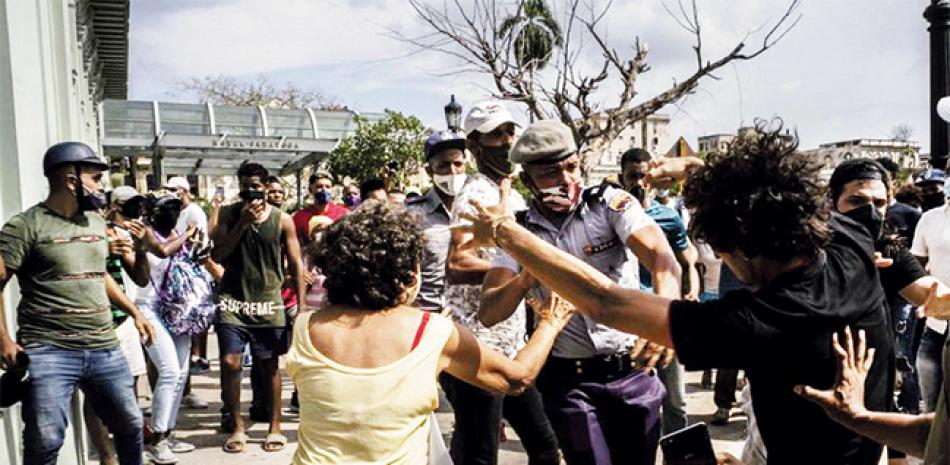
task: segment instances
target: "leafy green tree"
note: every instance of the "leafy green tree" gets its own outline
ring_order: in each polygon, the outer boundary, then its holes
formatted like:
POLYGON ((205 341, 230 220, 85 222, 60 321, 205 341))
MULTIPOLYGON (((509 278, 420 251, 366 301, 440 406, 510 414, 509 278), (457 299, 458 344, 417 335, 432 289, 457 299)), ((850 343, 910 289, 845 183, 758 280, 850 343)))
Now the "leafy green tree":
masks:
POLYGON ((409 177, 419 172, 424 160, 423 146, 425 135, 425 127, 419 119, 396 112, 387 110, 385 119, 372 123, 361 117, 356 117, 357 129, 353 135, 343 140, 331 153, 326 163, 328 169, 338 178, 349 177, 359 182, 374 178, 380 178, 387 182, 387 188, 407 186, 409 177))

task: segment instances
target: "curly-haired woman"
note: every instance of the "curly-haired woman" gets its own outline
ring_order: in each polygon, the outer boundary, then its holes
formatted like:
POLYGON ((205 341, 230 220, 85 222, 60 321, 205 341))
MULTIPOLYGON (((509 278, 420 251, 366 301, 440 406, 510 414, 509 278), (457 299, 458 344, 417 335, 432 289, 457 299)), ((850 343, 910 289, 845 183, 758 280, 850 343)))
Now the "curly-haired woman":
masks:
POLYGON ((438 405, 437 378, 442 371, 487 390, 517 394, 533 382, 558 334, 570 317, 570 306, 553 301, 539 316, 541 322, 529 341, 513 360, 480 344, 472 334, 443 318, 410 306, 420 289, 420 262, 424 249, 424 236, 418 225, 419 219, 403 207, 383 202, 370 202, 337 221, 324 232, 311 259, 323 271, 329 305, 318 312, 302 313, 296 320, 292 347, 287 358, 287 368, 300 393, 299 445, 294 457, 294 465, 342 463, 418 464, 427 462, 431 414, 438 405))
POLYGON ((889 330, 887 307, 873 255, 873 241, 866 229, 849 218, 829 213, 818 168, 809 157, 797 151, 797 139, 782 131, 781 124, 758 121, 755 131, 732 144, 725 153, 712 155, 706 162, 675 159, 650 172, 654 182, 687 177, 685 201, 692 214, 691 233, 710 245, 748 289, 726 292, 718 301, 702 302, 679 301, 620 287, 576 258, 567 255, 533 236, 495 208, 481 208, 472 218, 475 243, 502 247, 536 277, 597 321, 668 346, 672 345, 687 369, 745 368, 753 394, 753 406, 768 453, 768 464, 874 464, 880 456, 881 446, 828 419, 819 407, 796 395, 792 388, 801 383, 827 388, 835 382, 836 361, 829 336, 849 325, 866 332, 868 343, 879 354, 870 370, 866 401, 873 409, 888 410, 894 377, 893 341, 889 330))

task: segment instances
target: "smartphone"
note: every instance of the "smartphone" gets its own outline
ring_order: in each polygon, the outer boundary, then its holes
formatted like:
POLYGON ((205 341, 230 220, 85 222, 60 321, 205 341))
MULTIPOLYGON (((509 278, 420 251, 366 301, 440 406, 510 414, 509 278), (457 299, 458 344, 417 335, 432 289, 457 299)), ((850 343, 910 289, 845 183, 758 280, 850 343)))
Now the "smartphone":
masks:
POLYGON ((215 197, 217 197, 221 199, 223 199, 225 194, 224 190, 224 186, 216 186, 215 193, 215 197))
POLYGON ((716 459, 707 426, 704 422, 699 422, 688 427, 674 432, 662 437, 660 441, 665 464, 670 465, 716 465, 716 459))
POLYGON ((265 196, 264 192, 260 191, 254 191, 249 190, 249 191, 240 191, 240 197, 246 202, 257 200, 263 200, 265 196))

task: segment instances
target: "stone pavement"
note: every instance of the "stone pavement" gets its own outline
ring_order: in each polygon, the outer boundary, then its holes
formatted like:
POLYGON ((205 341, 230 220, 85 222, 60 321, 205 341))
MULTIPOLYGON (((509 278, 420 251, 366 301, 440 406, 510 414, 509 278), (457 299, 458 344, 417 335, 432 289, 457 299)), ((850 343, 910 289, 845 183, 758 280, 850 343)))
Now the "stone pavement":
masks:
MULTIPOLYGON (((221 449, 226 436, 219 431, 220 422, 219 411, 221 407, 218 364, 216 355, 212 355, 212 368, 207 374, 192 375, 192 389, 201 398, 209 403, 210 407, 204 410, 182 409, 179 416, 179 426, 175 437, 196 445, 197 449, 192 452, 178 455, 180 465, 232 465, 236 463, 267 465, 290 465, 297 438, 297 418, 286 409, 293 387, 288 376, 284 375, 283 430, 289 441, 288 448, 279 452, 265 452, 261 447, 267 431, 267 424, 250 422, 246 413, 250 398, 249 370, 245 370, 245 375, 242 387, 242 407, 250 441, 242 454, 228 454, 221 449)), ((710 431, 716 451, 726 451, 740 457, 746 421, 738 409, 734 409, 730 423, 720 427, 710 425, 710 431)), ((691 422, 704 421, 708 423, 715 410, 711 390, 700 389, 699 383, 701 373, 687 373, 687 409, 691 422)), ((499 458, 499 465, 518 465, 527 463, 521 444, 513 430, 506 427, 507 442, 502 443, 499 458)), ((453 418, 444 404, 437 415, 439 423, 447 444, 451 435, 453 418)), ((139 393, 143 407, 149 405, 147 381, 140 383, 139 393)), ((217 354, 216 337, 210 334, 208 354, 217 354)), ((663 460, 659 456, 656 464, 661 464, 663 460)))

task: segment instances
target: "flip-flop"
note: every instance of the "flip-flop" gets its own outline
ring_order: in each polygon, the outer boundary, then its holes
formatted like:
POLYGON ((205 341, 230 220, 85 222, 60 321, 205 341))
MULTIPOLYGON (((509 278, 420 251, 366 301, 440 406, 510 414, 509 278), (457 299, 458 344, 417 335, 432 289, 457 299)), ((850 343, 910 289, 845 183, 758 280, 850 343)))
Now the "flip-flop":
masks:
POLYGON ((264 442, 262 446, 266 452, 276 452, 281 450, 285 448, 287 443, 287 438, 283 434, 277 433, 269 433, 266 437, 264 442))
POLYGON ((241 432, 233 432, 227 439, 223 447, 223 450, 228 453, 240 453, 244 451, 248 437, 245 433, 241 432))

